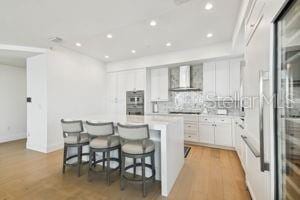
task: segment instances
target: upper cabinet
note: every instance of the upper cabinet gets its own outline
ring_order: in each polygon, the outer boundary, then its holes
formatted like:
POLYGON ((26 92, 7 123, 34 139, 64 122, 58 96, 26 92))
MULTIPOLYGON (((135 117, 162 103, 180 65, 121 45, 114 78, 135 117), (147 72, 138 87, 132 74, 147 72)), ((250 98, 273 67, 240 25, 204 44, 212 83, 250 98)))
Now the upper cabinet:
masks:
POLYGON ((168 68, 160 68, 158 69, 151 69, 151 101, 168 101, 169 97, 169 77, 168 68))
POLYGON ((108 90, 108 104, 107 108, 108 108, 110 112, 118 114, 126 114, 126 92, 129 91, 142 90, 146 90, 146 69, 140 69, 136 70, 133 70, 116 72, 112 72, 108 73, 107 77, 108 85, 107 84, 108 90))
POLYGON ((229 96, 229 89, 230 85, 229 78, 230 68, 229 61, 220 61, 216 62, 216 72, 215 70, 216 76, 216 96, 219 97, 225 97, 229 96))
POLYGON ((230 60, 229 78, 229 93, 231 97, 238 97, 240 92, 241 80, 241 61, 240 59, 230 60))
POLYGON ((210 62, 208 63, 204 63, 203 68, 203 93, 207 95, 215 96, 215 82, 216 84, 215 62, 210 62))
POLYGON ((204 63, 203 68, 203 90, 204 94, 209 96, 206 98, 218 97, 222 98, 223 97, 235 97, 239 93, 240 87, 240 63, 241 59, 235 59, 231 60, 225 60, 221 61, 211 62, 204 63))
POLYGON ((263 16, 263 11, 265 4, 265 0, 254 0, 251 6, 250 11, 246 19, 245 28, 245 33, 246 45, 248 45, 251 40, 253 35, 261 21, 263 16))

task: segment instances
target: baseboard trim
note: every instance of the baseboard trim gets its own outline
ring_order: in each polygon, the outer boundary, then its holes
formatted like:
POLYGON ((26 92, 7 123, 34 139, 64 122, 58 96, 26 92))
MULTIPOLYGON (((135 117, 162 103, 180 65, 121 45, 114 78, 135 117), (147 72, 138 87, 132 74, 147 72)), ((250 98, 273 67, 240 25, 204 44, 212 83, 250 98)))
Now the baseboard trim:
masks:
POLYGON ((229 150, 235 151, 235 148, 233 147, 229 147, 217 145, 211 144, 202 143, 190 141, 184 141, 185 144, 190 145, 188 144, 192 145, 203 146, 213 148, 215 148, 229 150))
POLYGON ((11 134, 10 136, 6 136, 2 137, 0 135, 0 143, 2 143, 18 140, 27 138, 26 137, 26 132, 22 132, 22 133, 11 134))
POLYGON ((43 153, 47 153, 47 150, 39 145, 31 144, 27 141, 26 146, 27 149, 40 152, 43 153))
POLYGON ((249 181, 247 180, 247 176, 246 178, 246 184, 249 192, 252 200, 256 200, 255 196, 254 195, 252 187, 250 185, 249 181))
POLYGON ((64 144, 62 143, 58 143, 54 144, 48 145, 47 149, 47 153, 49 153, 63 148, 64 144))

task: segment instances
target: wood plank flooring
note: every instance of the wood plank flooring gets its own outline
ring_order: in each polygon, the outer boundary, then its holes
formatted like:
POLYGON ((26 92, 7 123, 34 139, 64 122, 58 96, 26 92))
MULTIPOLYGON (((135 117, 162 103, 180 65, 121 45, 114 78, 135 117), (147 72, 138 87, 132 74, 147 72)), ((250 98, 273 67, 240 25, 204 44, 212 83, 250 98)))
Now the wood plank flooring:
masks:
MULTIPOLYGON (((31 200, 44 200, 79 199, 86 200, 90 199, 109 200, 124 200, 147 199, 151 200, 166 199, 160 196, 160 182, 148 186, 148 194, 146 198, 142 198, 141 186, 128 184, 123 192, 119 190, 119 178, 114 175, 112 186, 107 186, 104 178, 100 175, 95 176, 91 182, 87 181, 87 168, 83 168, 83 174, 79 179, 76 175, 76 169, 68 168, 65 175, 61 174, 62 162, 62 151, 58 151, 47 154, 40 153, 25 149, 25 140, 21 140, 12 142, 0 144, 0 200, 20 199, 31 200)), ((206 147, 193 146, 187 158, 184 166, 168 199, 175 200, 246 200, 251 199, 244 183, 244 175, 237 156, 235 152, 231 151, 215 149, 206 147)))

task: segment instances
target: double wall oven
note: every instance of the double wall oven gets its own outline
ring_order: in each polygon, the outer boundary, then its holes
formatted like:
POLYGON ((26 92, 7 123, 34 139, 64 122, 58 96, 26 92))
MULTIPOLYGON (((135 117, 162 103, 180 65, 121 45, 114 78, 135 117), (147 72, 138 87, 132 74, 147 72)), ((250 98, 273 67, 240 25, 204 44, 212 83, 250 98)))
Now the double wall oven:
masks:
POLYGON ((138 90, 140 91, 127 91, 126 94, 126 114, 129 115, 144 115, 144 91, 142 90, 138 90))

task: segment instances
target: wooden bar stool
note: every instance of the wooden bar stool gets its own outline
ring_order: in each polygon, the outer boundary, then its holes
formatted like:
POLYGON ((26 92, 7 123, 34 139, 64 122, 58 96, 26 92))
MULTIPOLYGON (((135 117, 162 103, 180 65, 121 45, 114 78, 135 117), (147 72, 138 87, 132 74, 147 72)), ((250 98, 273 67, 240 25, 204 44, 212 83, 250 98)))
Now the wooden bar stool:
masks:
POLYGON ((79 178, 82 164, 86 164, 82 162, 82 156, 85 155, 90 155, 87 153, 82 153, 82 150, 83 146, 90 144, 89 143, 88 135, 85 133, 83 133, 83 124, 81 120, 66 120, 62 119, 61 122, 63 131, 64 143, 63 167, 62 172, 65 173, 66 166, 73 166, 78 167, 78 171, 77 173, 79 178), (68 157, 68 151, 67 153, 69 147, 76 147, 77 149, 77 154, 68 157), (74 158, 77 157, 77 163, 69 164, 66 162, 74 158))
POLYGON ((118 123, 118 132, 120 137, 121 145, 121 155, 122 159, 121 164, 121 178, 120 182, 121 190, 123 190, 125 181, 129 182, 142 184, 143 194, 144 198, 146 195, 146 183, 150 180, 155 181, 155 160, 154 156, 155 150, 155 145, 153 141, 149 139, 149 129, 148 125, 125 125, 118 123), (136 178, 136 167, 142 167, 142 178, 136 178), (133 169, 134 177, 132 178, 125 174, 128 169, 133 169), (128 166, 125 165, 126 158, 133 158, 133 164, 128 166), (151 169, 152 173, 151 177, 146 177, 145 172, 146 167, 147 168, 151 169), (150 157, 151 161, 151 164, 145 164, 145 158, 150 157), (141 163, 137 163, 137 159, 141 159, 141 163))
POLYGON ((120 142, 119 137, 114 135, 114 129, 113 122, 103 123, 104 122, 87 121, 85 127, 88 133, 90 142, 89 147, 90 151, 89 168, 88 178, 90 179, 90 172, 92 171, 106 174, 107 184, 110 185, 110 177, 111 173, 119 169, 120 169, 121 158, 120 147, 120 142), (111 152, 118 149, 118 158, 111 157, 111 152), (97 163, 102 163, 102 171, 96 171, 96 167, 97 163), (111 168, 111 161, 114 161, 118 163, 118 166, 114 168, 111 168), (102 159, 97 160, 96 155, 97 152, 102 153, 102 159))

